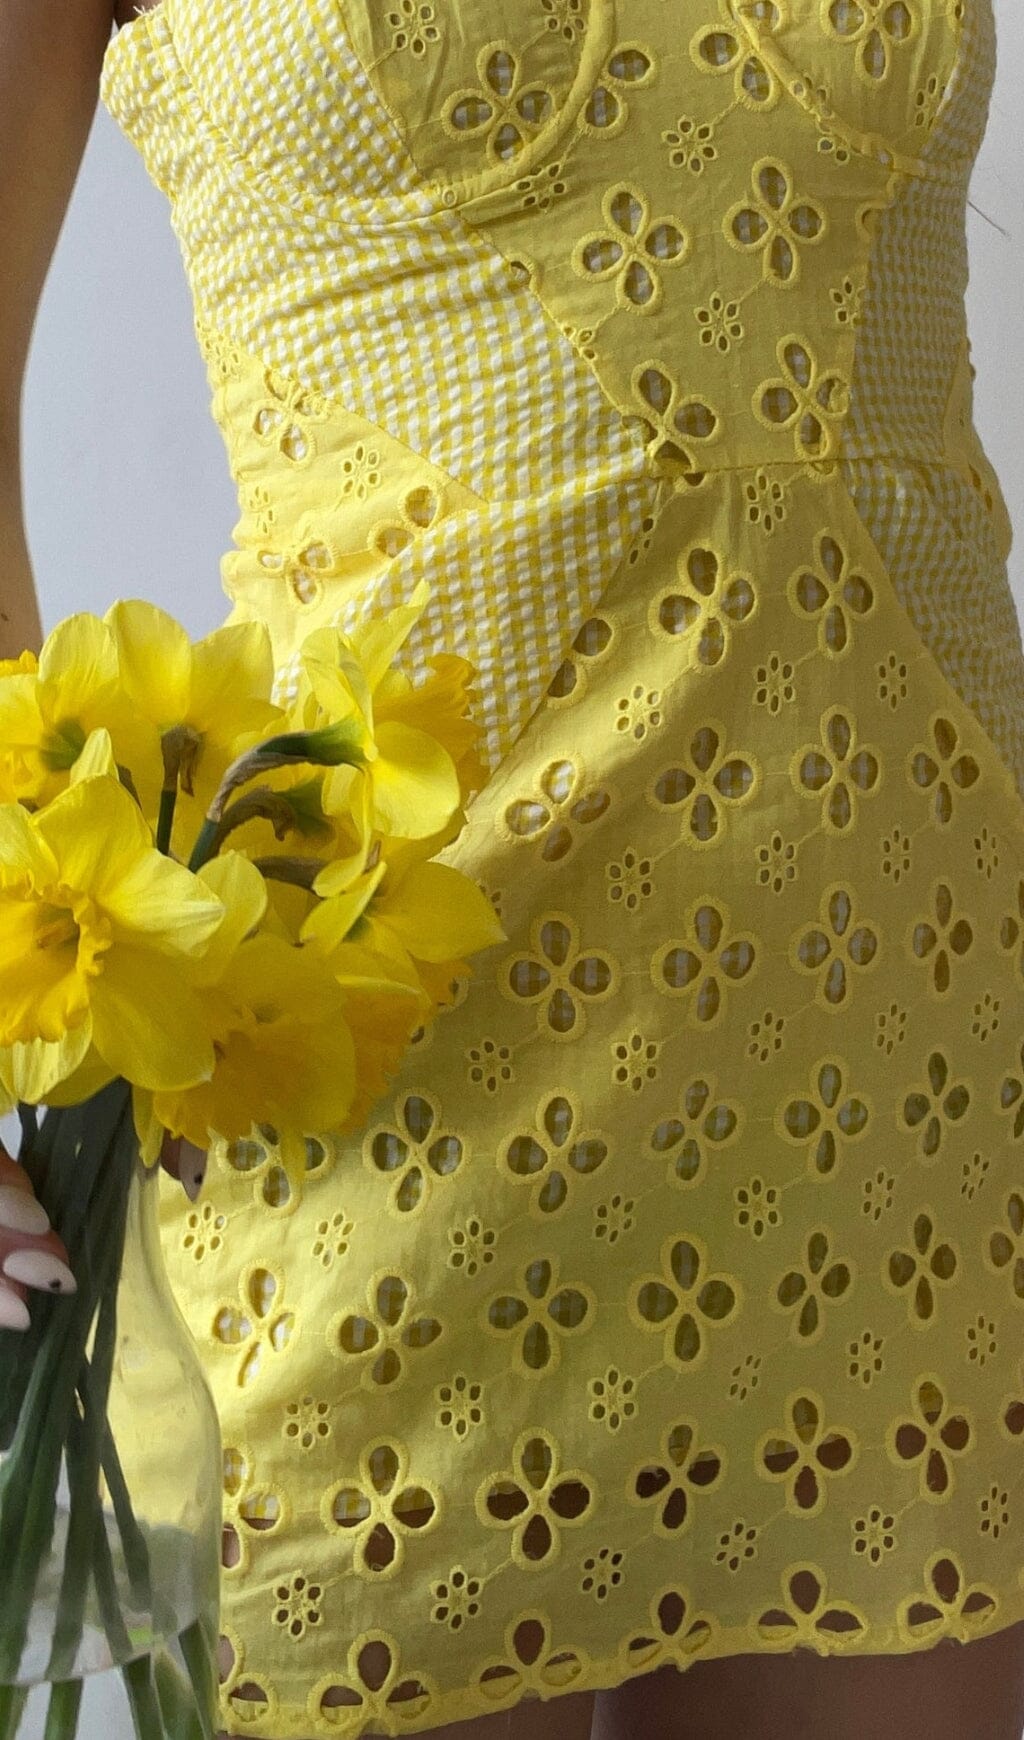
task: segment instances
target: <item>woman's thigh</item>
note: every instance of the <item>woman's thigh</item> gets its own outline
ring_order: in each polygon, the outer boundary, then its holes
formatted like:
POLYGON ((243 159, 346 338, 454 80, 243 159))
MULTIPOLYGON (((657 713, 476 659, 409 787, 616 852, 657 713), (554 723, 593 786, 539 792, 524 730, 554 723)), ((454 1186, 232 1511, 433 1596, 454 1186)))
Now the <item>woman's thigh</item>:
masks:
POLYGON ((1020 1740, 1024 1729, 1024 1621, 964 1645, 946 1640, 929 1650, 898 1656, 821 1657, 805 1649, 786 1655, 749 1655, 696 1663, 683 1673, 672 1666, 597 1695, 593 1740, 767 1740, 1020 1740))
MULTIPOLYGON (((546 1702, 531 1698, 524 1700, 509 1711, 477 1718, 429 1730, 424 1740, 591 1740, 594 1705, 594 1693, 564 1694, 546 1702)), ((217 1740, 227 1740, 223 1734, 217 1736, 217 1740)))

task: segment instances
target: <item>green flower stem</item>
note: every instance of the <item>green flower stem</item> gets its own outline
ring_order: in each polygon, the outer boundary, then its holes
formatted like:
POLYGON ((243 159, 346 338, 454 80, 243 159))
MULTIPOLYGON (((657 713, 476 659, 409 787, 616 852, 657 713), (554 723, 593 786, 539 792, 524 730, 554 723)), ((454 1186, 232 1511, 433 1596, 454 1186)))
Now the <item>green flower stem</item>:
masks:
POLYGON ((109 1424, 105 1424, 101 1464, 111 1495, 115 1515, 122 1541, 126 1566, 134 1600, 141 1611, 150 1612, 153 1606, 153 1594, 149 1547, 135 1516, 117 1450, 109 1424))
POLYGON ((212 820, 208 817, 204 822, 197 837, 188 867, 191 871, 196 872, 215 855, 219 820, 212 820))
POLYGON ((355 720, 349 720, 317 730, 284 733, 242 753, 227 769, 208 811, 189 862, 189 867, 194 873, 216 853, 218 832, 232 793, 239 787, 277 767, 301 765, 334 766, 345 764, 361 767, 366 764, 367 754, 362 745, 362 729, 355 720))
POLYGON ((156 840, 157 849, 165 854, 169 853, 177 800, 177 785, 171 788, 162 790, 161 795, 156 840))
POLYGON ((326 859, 270 855, 252 860, 254 865, 264 876, 311 890, 316 878, 329 863, 326 859))
POLYGON ((122 1673, 132 1711, 136 1734, 140 1740, 179 1740, 176 1735, 168 1733, 163 1721, 155 1684, 152 1657, 148 1654, 123 1664, 122 1673))
POLYGON ((35 1363, 21 1412, 15 1445, 0 1477, 0 1560, 4 1565, 8 1588, 17 1592, 17 1599, 6 1598, 0 1611, 0 1682, 12 1683, 19 1672, 41 1565, 51 1545, 56 1514, 56 1499, 62 1456, 74 1403, 75 1384, 91 1317, 91 1300, 85 1298, 82 1309, 68 1311, 62 1338, 54 1334, 35 1363))
POLYGON ((208 1714, 195 1693, 194 1682, 177 1665, 168 1651, 163 1651, 154 1660, 154 1676, 157 1694, 167 1734, 174 1736, 174 1740, 213 1740, 213 1731, 208 1714))
POLYGON ((21 1720, 28 1698, 28 1688, 11 1685, 6 1686, 0 1685, 0 1740, 15 1740, 21 1724, 21 1720))
POLYGON ((266 786, 256 786, 227 807, 216 827, 211 855, 216 855, 231 832, 254 819, 265 819, 271 822, 276 839, 283 840, 296 826, 296 815, 288 795, 266 786))
POLYGON ((210 1641, 204 1633, 201 1621, 197 1620, 180 1635, 179 1643, 189 1673, 202 1723, 202 1740, 214 1740, 214 1719, 218 1705, 218 1683, 213 1668, 210 1641))
MULTIPOLYGON (((70 1494, 69 1527, 64 1557, 63 1571, 47 1677, 56 1680, 73 1667, 80 1646, 94 1539, 98 1529, 105 1532, 103 1505, 99 1493, 100 1462, 116 1337, 116 1293, 120 1262, 109 1264, 100 1306, 91 1362, 83 1361, 83 1375, 78 1382, 85 1418, 73 1417, 69 1427, 66 1462, 70 1494)), ((123 1246, 123 1224, 118 1241, 123 1246)))
MULTIPOLYGON (((132 1654, 133 1645, 122 1614, 106 1528, 101 1526, 93 1536, 93 1572, 99 1606, 112 1656, 115 1662, 125 1663, 132 1654)), ((142 1736, 146 1739, 146 1730, 142 1736)))
POLYGON ((55 1682, 51 1688, 43 1740, 75 1740, 83 1688, 81 1679, 55 1682))

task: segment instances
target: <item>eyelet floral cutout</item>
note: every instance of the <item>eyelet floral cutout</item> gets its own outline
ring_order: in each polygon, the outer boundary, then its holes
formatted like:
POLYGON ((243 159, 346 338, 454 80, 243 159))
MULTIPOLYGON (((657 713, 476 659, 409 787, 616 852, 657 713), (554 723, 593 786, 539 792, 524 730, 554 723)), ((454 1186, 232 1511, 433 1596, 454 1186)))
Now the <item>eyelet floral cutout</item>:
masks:
POLYGON ((511 43, 497 41, 480 50, 476 65, 479 84, 454 93, 442 114, 443 124, 452 135, 477 138, 483 142, 488 160, 494 163, 507 162, 522 152, 529 138, 535 135, 553 110, 553 97, 550 88, 538 83, 525 82, 520 61, 511 43))
POLYGON ((515 1364, 525 1373, 534 1375, 557 1370, 561 1357, 561 1340, 589 1327, 593 1318, 594 1299, 590 1289, 576 1284, 559 1284, 558 1266, 540 1257, 526 1266, 516 1292, 497 1295, 488 1303, 485 1322, 491 1332, 512 1337, 515 1345, 515 1364))
POLYGON ((316 425, 330 415, 324 396, 302 387, 300 383, 287 379, 280 371, 268 369, 264 376, 265 399, 254 408, 252 430, 262 442, 271 444, 289 466, 301 466, 310 463, 316 450, 316 425))
POLYGON ((927 1502, 943 1504, 950 1498, 956 1485, 956 1462, 972 1450, 977 1436, 970 1412, 950 1405, 941 1382, 936 1376, 924 1375, 915 1383, 912 1393, 913 1411, 892 1423, 886 1449, 894 1463, 918 1471, 920 1497, 927 1502))
POLYGON ((799 198, 794 190, 791 170, 777 159, 765 158, 755 163, 752 175, 753 203, 739 201, 725 214, 724 225, 725 237, 743 251, 761 255, 763 280, 780 288, 795 284, 799 275, 801 249, 822 242, 828 225, 824 209, 813 200, 799 198))
POLYGON ((778 341, 777 354, 783 373, 762 383, 754 400, 753 410, 766 427, 783 431, 792 430, 796 457, 815 463, 829 460, 836 449, 838 421, 846 414, 849 404, 849 384, 839 372, 820 370, 813 353, 798 336, 778 341))
POLYGON ((652 361, 634 369, 632 381, 634 395, 644 411, 652 437, 648 450, 650 467, 658 475, 691 477, 695 483, 701 480, 700 449, 714 440, 720 425, 719 415, 704 399, 696 395, 682 395, 678 384, 660 363, 652 361))
POLYGON ((848 1067, 843 1058, 832 1056, 821 1059, 812 1073, 811 1099, 790 1099, 780 1110, 776 1126, 783 1138, 805 1149, 809 1176, 828 1179, 846 1159, 850 1144, 862 1141, 871 1127, 871 1104, 850 1089, 848 1067))
POLYGON ((531 1609, 520 1613, 504 1632, 504 1653, 486 1662, 477 1677, 477 1689, 489 1711, 507 1707, 528 1691, 540 1696, 549 1696, 560 1690, 570 1688, 585 1672, 586 1656, 561 1641, 555 1644, 552 1624, 544 1612, 531 1609))
POLYGON ((682 1532, 692 1520, 692 1511, 703 1495, 715 1491, 725 1476, 725 1457, 721 1447, 702 1445, 695 1422, 683 1420, 672 1427, 665 1439, 661 1451, 661 1459, 646 1464, 637 1471, 632 1481, 632 1493, 639 1504, 653 1506, 655 1514, 654 1528, 657 1534, 672 1538, 682 1532))
POLYGON ((686 1238, 667 1240, 662 1251, 662 1274, 642 1280, 631 1302, 631 1311, 639 1327, 663 1333, 665 1364, 681 1371, 695 1370, 707 1358, 709 1334, 729 1324, 742 1307, 742 1291, 737 1278, 725 1273, 710 1273, 706 1248, 686 1238))
POLYGON ((625 183, 610 188, 600 204, 605 226, 582 237, 573 254, 573 267, 580 275, 613 283, 617 306, 636 312, 652 312, 659 307, 663 296, 662 274, 666 267, 682 265, 688 254, 691 242, 686 231, 670 217, 653 218, 647 200, 640 191, 625 183))
POLYGON ((717 1098, 716 1078, 699 1076, 690 1080, 681 1091, 678 1101, 678 1114, 659 1121, 648 1136, 651 1155, 668 1155, 666 1177, 669 1182, 688 1188, 703 1183, 709 1165, 718 1163, 718 1150, 734 1144, 740 1136, 743 1120, 743 1110, 736 1102, 717 1098))
POLYGON ((934 1217, 929 1209, 923 1207, 912 1219, 908 1245, 892 1249, 883 1271, 883 1281, 890 1288, 903 1294, 906 1300, 908 1320, 913 1328, 923 1331, 934 1325, 939 1309, 940 1290, 953 1284, 960 1262, 957 1246, 937 1234, 934 1217))
POLYGON ((366 1313, 346 1312, 327 1331, 327 1345, 342 1360, 356 1362, 363 1383, 372 1387, 395 1385, 407 1376, 410 1355, 426 1349, 443 1334, 443 1323, 430 1316, 415 1316, 413 1298, 409 1286, 398 1276, 385 1273, 367 1287, 368 1309, 366 1313))
MULTIPOLYGON (((719 24, 701 27, 690 41, 690 55, 698 70, 706 74, 731 77, 736 102, 755 111, 767 112, 774 108, 782 94, 780 85, 772 69, 752 48, 744 32, 736 29, 733 8, 729 0, 718 0, 719 24)), ((779 30, 786 20, 788 9, 780 0, 762 0, 757 9, 759 30, 769 35, 779 30)))
POLYGON ((235 1365, 235 1381, 239 1386, 248 1387, 257 1381, 268 1360, 281 1354, 288 1345, 296 1328, 296 1313, 282 1307, 283 1286, 280 1279, 264 1268, 256 1266, 240 1281, 238 1301, 223 1304, 217 1312, 212 1325, 212 1336, 225 1348, 237 1349, 240 1356, 235 1365))
POLYGON ((653 958, 651 964, 652 982, 663 995, 686 998, 690 1024, 710 1027, 723 1022, 729 1005, 728 992, 730 982, 740 984, 756 969, 757 955, 754 937, 749 933, 731 932, 727 913, 711 904, 702 904, 688 919, 690 928, 685 941, 670 940, 653 958))
POLYGON ((391 1440, 383 1439, 367 1447, 360 1458, 358 1478, 352 1482, 341 1481, 328 1488, 323 1495, 321 1513, 325 1528, 352 1543, 354 1569, 362 1578, 391 1578, 400 1570, 407 1547, 439 1521, 438 1497, 431 1486, 410 1481, 408 1455, 401 1445, 391 1440))
POLYGON ((656 64, 650 50, 641 42, 627 41, 617 45, 605 64, 598 82, 590 95, 579 119, 581 129, 597 137, 607 138, 622 131, 629 117, 629 96, 631 88, 649 84, 655 76, 656 64))
POLYGON ((821 0, 822 24, 836 39, 856 48, 857 70, 866 81, 875 81, 887 78, 893 52, 913 40, 919 29, 918 8, 908 0, 821 0))
POLYGON ((578 927, 568 914, 551 913, 536 921, 531 934, 532 952, 514 956, 504 967, 502 978, 504 994, 536 1007, 538 1029, 553 1038, 570 1041, 582 1035, 587 1023, 589 1005, 610 998, 618 983, 618 968, 612 958, 600 952, 585 952, 580 943, 578 927))
POLYGON ((825 1334, 830 1306, 849 1297, 854 1289, 855 1271, 849 1262, 834 1256, 834 1238, 827 1228, 817 1228, 809 1235, 796 1267, 789 1269, 776 1283, 773 1304, 791 1317, 791 1337, 799 1344, 811 1345, 825 1334))
POLYGON ((612 802, 611 794, 604 788, 585 789, 580 770, 570 758, 552 761, 538 776, 535 797, 517 799, 504 812, 504 822, 510 836, 527 841, 536 841, 542 858, 547 862, 555 862, 567 856, 575 846, 581 829, 601 819, 608 811, 612 802))
POLYGON ((651 632, 685 636, 692 646, 698 668, 712 668, 730 652, 732 630, 751 617, 756 608, 756 598, 750 579, 743 575, 728 575, 719 552, 697 545, 679 559, 678 571, 683 590, 668 592, 657 601, 657 612, 650 619, 651 632))
POLYGON ((819 648, 826 657, 847 657, 852 648, 857 621, 871 613, 876 603, 870 580, 862 575, 849 572, 847 556, 840 543, 828 533, 822 533, 816 542, 816 559, 812 566, 799 569, 790 577, 788 589, 791 604, 795 614, 817 623, 819 648))
POLYGON ((586 22, 584 0, 541 0, 541 5, 545 15, 545 23, 547 28, 559 34, 571 43, 584 31, 586 22))
POLYGON ((365 1163, 369 1168, 391 1179, 388 1201, 389 1208, 399 1214, 413 1213, 426 1203, 436 1181, 451 1177, 463 1162, 463 1143, 454 1131, 438 1128, 439 1106, 422 1096, 413 1094, 395 1108, 395 1125, 377 1125, 365 1137, 363 1147, 365 1163))
POLYGON ((426 55, 430 47, 441 40, 441 31, 436 21, 436 12, 434 6, 421 0, 398 0, 397 10, 387 12, 387 22, 392 31, 392 46, 398 52, 407 51, 417 59, 426 55))
POLYGON ((693 175, 700 175, 708 164, 713 163, 718 158, 718 149, 714 143, 715 127, 711 122, 698 123, 692 116, 683 115, 678 118, 675 127, 666 130, 662 135, 663 141, 670 147, 669 162, 674 168, 683 168, 693 175))
POLYGON ((476 1497, 477 1513, 484 1526, 512 1530, 512 1556, 518 1567, 527 1570, 538 1568, 560 1551, 562 1531, 582 1526, 593 1507, 596 1498, 588 1477, 577 1469, 563 1469, 556 1441, 541 1427, 522 1433, 513 1446, 510 1469, 484 1483, 476 1497))
POLYGON ((533 1129, 518 1131, 503 1148, 501 1161, 513 1178, 533 1185, 532 1210, 541 1217, 555 1214, 562 1210, 573 1195, 576 1180, 589 1178, 597 1174, 608 1156, 608 1145, 601 1133, 581 1128, 579 1108, 566 1095, 556 1095, 541 1101, 533 1129))
POLYGON ((830 1653, 853 1645, 865 1628, 865 1620, 852 1604, 831 1598, 826 1580, 819 1568, 808 1562, 788 1567, 782 1578, 782 1605, 761 1612, 757 1620, 757 1631, 760 1639, 768 1647, 791 1649, 799 1642, 802 1646, 830 1653))
POLYGON ((784 1485, 787 1510, 797 1517, 812 1518, 823 1510, 830 1496, 830 1482, 849 1473, 857 1463, 858 1443, 850 1428, 828 1424, 821 1397, 810 1391, 795 1394, 788 1402, 784 1426, 768 1432, 760 1439, 757 1450, 758 1473, 763 1479, 784 1485))

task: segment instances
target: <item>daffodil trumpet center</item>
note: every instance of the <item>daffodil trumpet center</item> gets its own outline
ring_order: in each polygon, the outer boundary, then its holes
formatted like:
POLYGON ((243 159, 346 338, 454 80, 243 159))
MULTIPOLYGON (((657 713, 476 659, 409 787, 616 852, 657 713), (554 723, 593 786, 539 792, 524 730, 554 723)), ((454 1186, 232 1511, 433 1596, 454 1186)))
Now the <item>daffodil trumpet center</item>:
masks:
POLYGON ((40 749, 41 760, 47 769, 54 772, 67 771, 73 767, 85 745, 87 733, 79 721, 71 718, 58 721, 43 737, 40 749))
POLYGON ((37 889, 26 879, 5 888, 0 899, 0 979, 5 987, 0 1013, 0 1045, 36 1040, 57 1041, 86 1018, 89 1007, 89 982, 102 971, 102 958, 111 944, 111 923, 87 895, 60 883, 37 889))

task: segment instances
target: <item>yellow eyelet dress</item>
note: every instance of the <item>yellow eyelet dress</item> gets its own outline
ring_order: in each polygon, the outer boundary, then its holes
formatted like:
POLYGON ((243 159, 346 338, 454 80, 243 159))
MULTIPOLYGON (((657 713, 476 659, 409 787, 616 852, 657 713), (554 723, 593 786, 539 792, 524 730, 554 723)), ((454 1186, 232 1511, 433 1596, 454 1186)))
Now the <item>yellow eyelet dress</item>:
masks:
POLYGON ((1024 657, 1005 565, 1011 534, 1001 490, 975 433, 965 312, 965 199, 990 95, 996 35, 988 0, 161 0, 110 42, 101 96, 168 199, 241 511, 221 573, 233 619, 268 623, 284 698, 304 633, 394 606, 426 575, 434 597, 407 647, 413 677, 439 649, 474 660, 489 777, 445 857, 473 875, 497 907, 509 940, 481 956, 353 1140, 311 1129, 303 1191, 290 1194, 271 1128, 216 1151, 198 1204, 165 1179, 161 1222, 168 1266, 219 1404, 225 1447, 222 1722, 233 1736, 403 1734, 675 1665, 757 1651, 906 1652, 1024 1618, 1024 657))

